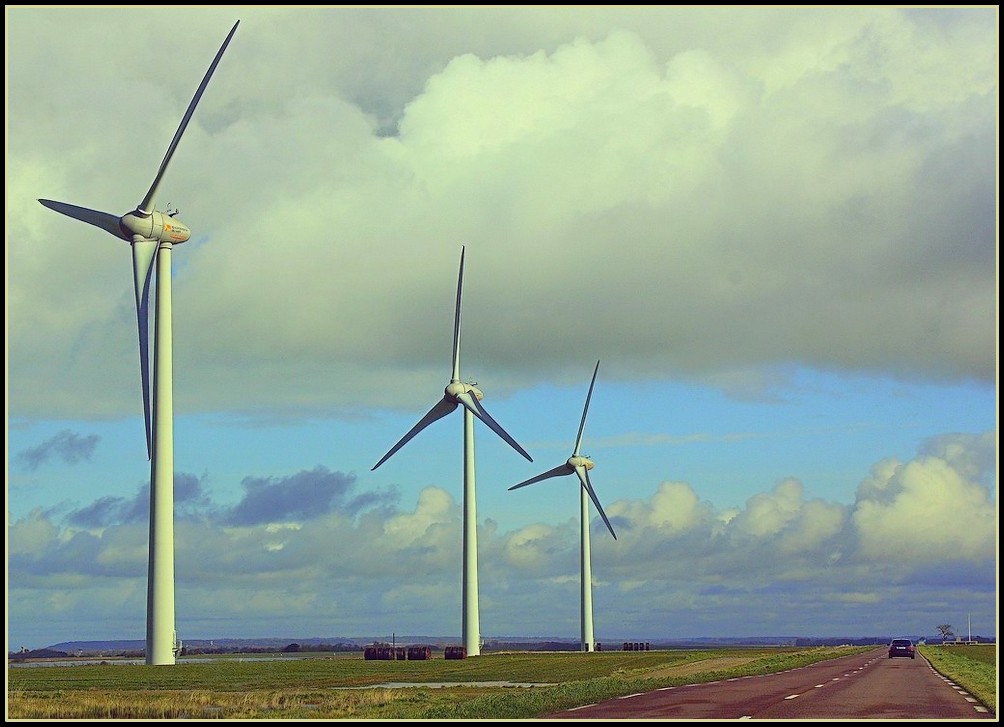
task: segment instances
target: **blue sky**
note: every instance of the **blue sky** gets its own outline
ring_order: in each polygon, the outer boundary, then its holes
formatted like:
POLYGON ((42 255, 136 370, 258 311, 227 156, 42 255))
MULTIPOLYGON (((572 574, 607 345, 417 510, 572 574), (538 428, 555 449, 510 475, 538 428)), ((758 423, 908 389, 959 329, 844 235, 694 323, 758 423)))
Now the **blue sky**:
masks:
POLYGON ((144 444, 130 253, 122 241, 40 206, 41 197, 122 214, 139 203, 207 66, 235 20, 241 22, 173 158, 159 194, 195 232, 173 252, 177 628, 180 638, 460 634, 462 415, 436 421, 374 472, 371 467, 441 397, 449 376, 459 253, 465 252, 461 377, 478 381, 487 410, 534 458, 529 463, 483 425, 476 428, 481 634, 578 638, 578 497, 573 477, 508 492, 509 486, 561 463, 571 452, 594 364, 601 361, 583 437, 594 486, 619 536, 615 542, 593 511, 594 618, 597 640, 769 635, 933 635, 943 622, 997 635, 997 209, 998 8, 792 8, 59 8, 6 7, 7 62, 7 647, 145 636, 149 467, 144 444))

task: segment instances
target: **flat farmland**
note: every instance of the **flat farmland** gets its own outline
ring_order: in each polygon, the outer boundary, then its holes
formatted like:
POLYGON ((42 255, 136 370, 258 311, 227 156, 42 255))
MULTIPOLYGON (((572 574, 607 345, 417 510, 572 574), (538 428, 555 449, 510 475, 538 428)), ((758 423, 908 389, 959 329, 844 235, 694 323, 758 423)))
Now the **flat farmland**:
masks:
POLYGON ((77 666, 8 667, 7 719, 525 719, 605 699, 662 687, 781 671, 874 647, 760 647, 701 650, 661 650, 637 652, 498 652, 460 660, 447 660, 437 653, 431 660, 366 661, 361 654, 300 654, 298 658, 269 658, 212 657, 166 666, 107 662, 77 666))

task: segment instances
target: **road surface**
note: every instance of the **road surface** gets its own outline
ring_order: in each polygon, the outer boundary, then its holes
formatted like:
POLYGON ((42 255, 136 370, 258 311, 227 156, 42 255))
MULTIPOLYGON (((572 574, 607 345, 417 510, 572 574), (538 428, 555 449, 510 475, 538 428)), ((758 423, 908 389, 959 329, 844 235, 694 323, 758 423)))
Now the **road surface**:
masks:
POLYGON ((900 657, 889 659, 884 647, 874 651, 834 659, 771 675, 738 678, 711 683, 662 688, 653 692, 631 695, 548 715, 550 719, 940 719, 996 719, 996 715, 985 708, 975 698, 934 670, 921 655, 913 659, 900 657))

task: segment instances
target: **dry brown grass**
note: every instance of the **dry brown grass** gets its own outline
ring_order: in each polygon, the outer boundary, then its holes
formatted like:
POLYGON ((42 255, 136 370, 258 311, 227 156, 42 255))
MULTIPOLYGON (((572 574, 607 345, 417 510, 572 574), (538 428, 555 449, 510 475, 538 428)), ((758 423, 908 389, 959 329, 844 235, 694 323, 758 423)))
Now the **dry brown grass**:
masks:
POLYGON ((7 718, 14 719, 258 719, 273 716, 315 718, 350 718, 379 712, 381 708, 400 701, 401 695, 386 689, 362 689, 357 690, 301 691, 281 691, 268 690, 243 692, 127 691, 73 691, 27 694, 15 691, 8 694, 7 718))
POLYGON ((733 669, 756 660, 757 657, 721 657, 715 658, 703 659, 665 667, 660 667, 650 670, 632 670, 631 675, 657 678, 686 676, 701 673, 733 669))

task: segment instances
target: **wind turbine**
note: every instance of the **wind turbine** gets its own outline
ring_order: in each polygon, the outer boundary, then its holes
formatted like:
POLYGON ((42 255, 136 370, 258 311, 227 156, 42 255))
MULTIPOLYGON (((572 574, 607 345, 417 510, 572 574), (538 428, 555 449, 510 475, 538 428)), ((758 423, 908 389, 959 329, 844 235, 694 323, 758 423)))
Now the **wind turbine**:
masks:
POLYGON ((461 382, 459 367, 461 306, 465 251, 462 247, 456 298, 451 379, 442 397, 415 426, 396 443, 373 467, 371 471, 376 469, 429 424, 448 415, 462 404, 464 411, 464 483, 463 508, 464 533, 463 542, 463 609, 462 636, 468 656, 480 655, 480 640, 478 590, 474 439, 474 417, 478 418, 528 460, 532 462, 532 458, 488 413, 480 403, 484 393, 472 382, 461 382))
POLYGON ((589 527, 589 499, 592 499, 611 534, 616 541, 616 534, 593 489, 588 473, 595 465, 588 456, 579 455, 585 421, 600 361, 597 361, 587 395, 572 455, 563 464, 511 487, 510 491, 554 477, 576 474, 581 484, 580 491, 581 521, 580 525, 581 555, 581 651, 594 651, 591 570, 590 534, 589 527))
POLYGON ((174 664, 177 651, 175 625, 173 513, 173 421, 171 259, 172 247, 191 239, 191 229, 175 217, 177 210, 162 212, 155 209, 156 193, 177 146, 211 77, 239 24, 239 19, 231 29, 199 86, 174 136, 148 191, 136 209, 121 216, 45 199, 38 199, 47 208, 102 229, 130 243, 132 249, 133 275, 138 326, 140 367, 147 451, 151 464, 151 477, 146 652, 146 664, 174 664), (149 321, 150 285, 156 261, 156 289, 152 407, 150 393, 149 321))

